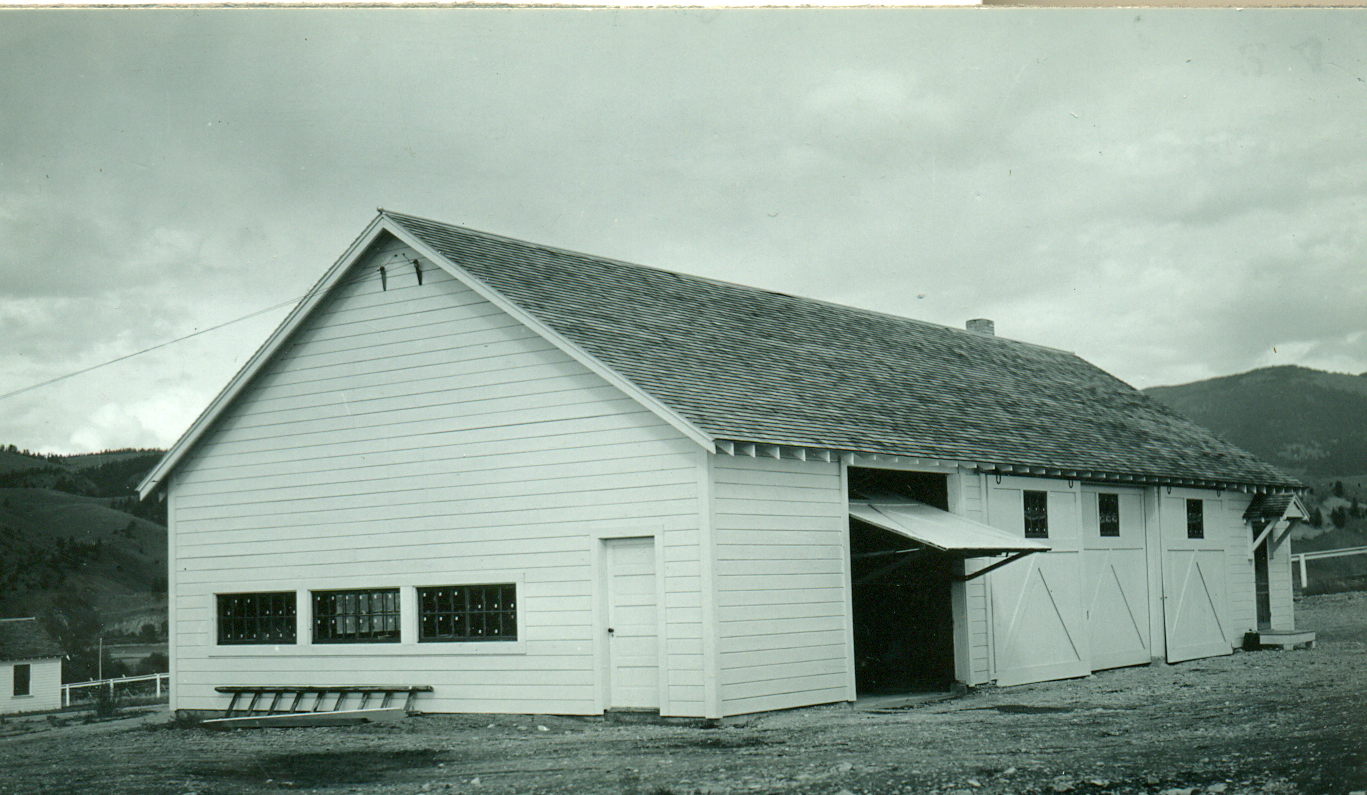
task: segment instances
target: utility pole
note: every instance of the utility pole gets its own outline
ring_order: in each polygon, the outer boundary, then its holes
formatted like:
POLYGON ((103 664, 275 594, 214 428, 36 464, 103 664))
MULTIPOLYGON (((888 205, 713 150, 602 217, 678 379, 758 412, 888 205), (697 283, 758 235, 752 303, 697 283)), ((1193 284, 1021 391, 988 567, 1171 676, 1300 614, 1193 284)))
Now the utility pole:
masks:
POLYGON ((99 639, 99 650, 97 666, 97 680, 103 680, 102 672, 103 652, 103 640, 101 636, 99 639))

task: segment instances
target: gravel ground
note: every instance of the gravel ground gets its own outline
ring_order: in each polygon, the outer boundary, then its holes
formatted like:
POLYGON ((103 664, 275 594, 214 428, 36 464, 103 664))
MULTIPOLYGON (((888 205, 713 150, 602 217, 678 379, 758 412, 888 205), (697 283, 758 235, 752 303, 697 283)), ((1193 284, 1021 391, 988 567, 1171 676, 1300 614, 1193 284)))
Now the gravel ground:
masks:
POLYGON ((10 720, 0 726, 0 793, 125 793, 225 795, 272 792, 367 793, 608 793, 668 795, 737 793, 995 795, 1142 793, 1150 795, 1245 795, 1249 793, 1367 793, 1367 592, 1309 597, 1298 604, 1298 625, 1320 633, 1315 650, 1243 652, 1220 658, 1103 672, 1085 679, 1008 688, 981 688, 961 697, 877 711, 824 707, 757 716, 718 727, 607 723, 599 719, 540 716, 418 716, 396 723, 340 728, 215 732, 169 724, 164 712, 143 712, 118 721, 84 724, 70 718, 10 720))

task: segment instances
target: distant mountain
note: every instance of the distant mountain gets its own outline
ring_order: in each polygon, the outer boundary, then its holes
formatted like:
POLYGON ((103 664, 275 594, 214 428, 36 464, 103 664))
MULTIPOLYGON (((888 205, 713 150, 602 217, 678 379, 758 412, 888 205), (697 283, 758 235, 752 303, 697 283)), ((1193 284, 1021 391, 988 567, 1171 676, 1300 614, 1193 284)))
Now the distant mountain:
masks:
POLYGON ((1143 391, 1234 444, 1261 457, 1291 475, 1310 481, 1367 473, 1367 373, 1356 375, 1329 373, 1296 366, 1280 366, 1176 386, 1155 387, 1143 391))
MULTIPOLYGON (((1358 376, 1318 371, 1302 367, 1281 366, 1177 386, 1150 388, 1145 392, 1236 445, 1255 454, 1302 481, 1313 490, 1301 497, 1311 514, 1311 521, 1297 526, 1292 539, 1293 553, 1367 545, 1367 373, 1358 376)), ((1310 592, 1367 588, 1367 555, 1309 561, 1310 592)))

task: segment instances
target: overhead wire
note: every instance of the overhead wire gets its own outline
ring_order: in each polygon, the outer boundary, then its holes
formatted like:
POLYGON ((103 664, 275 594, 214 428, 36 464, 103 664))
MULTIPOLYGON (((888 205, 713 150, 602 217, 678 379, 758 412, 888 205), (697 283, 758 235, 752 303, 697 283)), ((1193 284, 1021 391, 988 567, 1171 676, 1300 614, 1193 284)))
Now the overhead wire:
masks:
MULTIPOLYGON (((220 324, 119 357, 51 379, 0 395, 0 400, 6 399, 93 371, 162 348, 185 341, 194 337, 214 331, 287 306, 297 304, 309 295, 305 294, 220 324)), ((365 280, 368 277, 373 276, 374 272, 367 269, 361 269, 354 277, 345 280, 335 287, 347 287, 365 280)), ((387 260, 386 264, 401 256, 407 256, 397 252, 387 260)), ((419 268, 419 283, 421 283, 421 272, 419 268)), ((419 264, 414 260, 414 265, 419 264)))
POLYGON ((300 296, 222 323, 209 328, 199 330, 178 338, 168 341, 88 367, 59 376, 51 379, 0 395, 0 400, 6 399, 102 368, 162 348, 185 341, 194 337, 211 332, 299 302, 305 296, 300 296))

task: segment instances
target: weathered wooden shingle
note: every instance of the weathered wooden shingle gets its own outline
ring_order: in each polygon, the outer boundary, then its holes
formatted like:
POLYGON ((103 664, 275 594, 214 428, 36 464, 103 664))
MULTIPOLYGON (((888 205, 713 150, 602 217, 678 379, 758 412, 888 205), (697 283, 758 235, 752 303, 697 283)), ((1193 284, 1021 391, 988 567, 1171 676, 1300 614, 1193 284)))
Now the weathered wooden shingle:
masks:
POLYGON ((1002 465, 1132 475, 1139 479, 1190 480, 1291 488, 1299 483, 1073 354, 993 336, 555 249, 387 211, 391 221, 525 310, 717 440, 733 440, 1002 465))
POLYGON ((21 618, 17 619, 0 619, 0 661, 43 659, 62 656, 63 652, 60 647, 35 618, 21 618))

